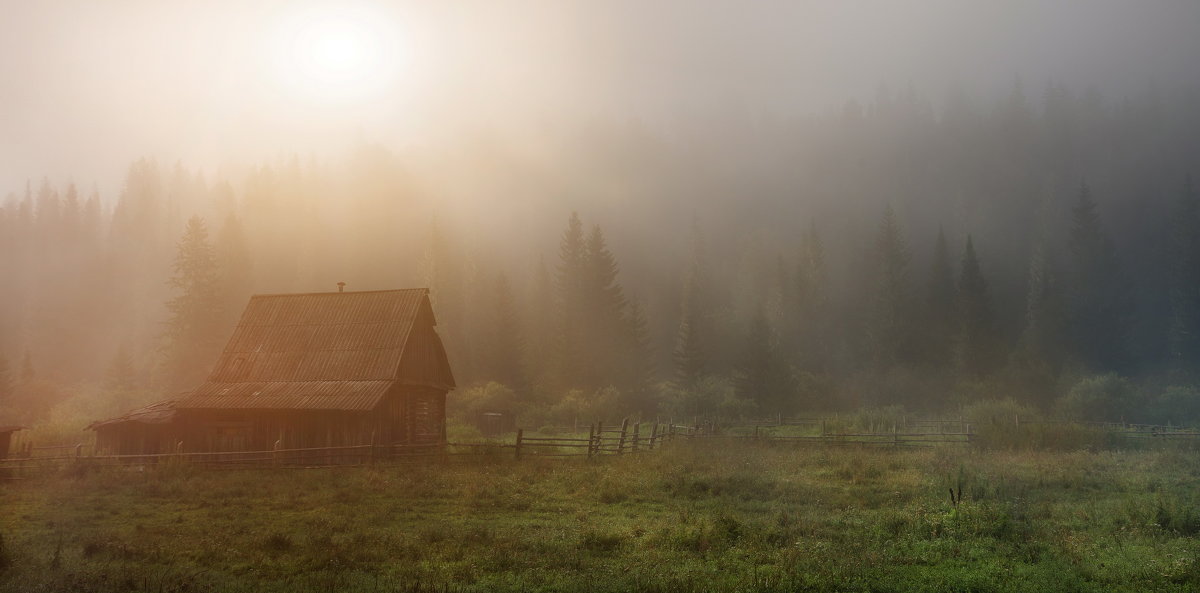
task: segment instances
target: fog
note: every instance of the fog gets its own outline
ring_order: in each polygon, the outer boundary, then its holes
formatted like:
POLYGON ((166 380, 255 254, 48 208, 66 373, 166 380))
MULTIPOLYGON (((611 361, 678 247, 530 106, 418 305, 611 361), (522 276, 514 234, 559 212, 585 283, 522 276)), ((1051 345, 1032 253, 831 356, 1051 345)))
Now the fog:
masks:
POLYGON ((717 118, 788 118, 840 109, 846 100, 869 101, 881 85, 896 90, 915 88, 934 105, 941 105, 949 88, 961 88, 977 98, 1001 97, 1018 75, 1035 96, 1049 80, 1083 91, 1092 86, 1116 100, 1155 84, 1165 91, 1194 85, 1198 72, 1200 7, 1188 1, 1125 2, 1118 0, 1079 1, 761 2, 748 6, 722 2, 537 2, 397 3, 231 2, 175 3, 120 0, 112 2, 8 3, 0 28, 0 98, 0 188, 16 189, 40 176, 98 186, 106 200, 115 196, 125 164, 143 155, 184 160, 211 171, 228 164, 293 153, 331 156, 360 140, 398 148, 461 149, 471 133, 496 133, 498 143, 540 132, 548 125, 573 128, 601 119, 622 122, 633 118, 674 134, 717 118), (303 14, 359 14, 389 40, 385 67, 371 75, 385 82, 364 95, 328 101, 287 88, 278 58, 280 31, 303 14))
POLYGON ((460 387, 458 402, 505 406, 534 424, 580 416, 796 413, 892 404, 934 413, 985 400, 1010 398, 1043 414, 1200 419, 1200 221, 1187 179, 1200 169, 1200 6, 1191 2, 725 2, 185 3, 118 2, 9 3, 0 22, 0 268, 8 285, 0 304, 0 415, 67 434, 95 419, 196 385, 252 293, 373 289, 428 285, 460 387), (1121 394, 1094 406, 1088 398, 1099 392, 1121 394))

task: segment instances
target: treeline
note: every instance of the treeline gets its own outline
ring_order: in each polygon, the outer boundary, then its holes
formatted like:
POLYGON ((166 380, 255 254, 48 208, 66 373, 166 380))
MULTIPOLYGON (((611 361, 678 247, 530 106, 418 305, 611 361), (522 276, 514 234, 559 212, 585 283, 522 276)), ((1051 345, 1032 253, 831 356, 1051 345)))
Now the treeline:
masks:
POLYGON ((1193 93, 1145 95, 1113 102, 1051 84, 1038 107, 1017 83, 1009 95, 989 104, 952 91, 940 111, 914 92, 882 92, 869 104, 848 103, 838 114, 781 120, 736 116, 682 124, 667 132, 628 122, 545 129, 514 142, 549 147, 543 151, 503 150, 503 138, 469 138, 452 151, 400 154, 366 145, 339 161, 287 158, 265 165, 207 173, 145 159, 131 165, 119 194, 109 199, 70 183, 34 182, 4 198, 0 219, 0 270, 9 289, 0 294, 0 413, 30 424, 59 416, 101 416, 193 386, 207 371, 250 293, 328 291, 344 280, 349 290, 428 286, 461 389, 451 398, 464 420, 485 409, 515 411, 533 423, 632 413, 735 416, 897 405, 934 412, 985 399, 1010 398, 1042 410, 1130 420, 1200 417, 1195 385, 1200 353, 1200 222, 1188 172, 1200 168, 1200 118, 1193 93))

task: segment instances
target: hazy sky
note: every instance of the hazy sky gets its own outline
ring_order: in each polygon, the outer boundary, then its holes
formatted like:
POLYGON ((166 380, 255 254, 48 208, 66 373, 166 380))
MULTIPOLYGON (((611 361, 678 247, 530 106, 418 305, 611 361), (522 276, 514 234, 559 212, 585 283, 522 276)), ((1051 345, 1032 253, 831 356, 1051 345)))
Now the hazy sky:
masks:
POLYGON ((936 100, 954 83, 983 98, 1005 90, 1019 74, 1034 99, 1048 80, 1063 81, 1077 90, 1093 84, 1109 97, 1132 93, 1153 82, 1166 91, 1200 82, 1200 3, 1193 0, 819 1, 739 2, 694 0, 573 2, 549 0, 454 2, 179 2, 126 0, 35 2, 4 0, 0 43, 0 195, 22 188, 26 178, 95 184, 111 199, 128 162, 145 154, 212 168, 223 162, 269 159, 284 153, 332 155, 361 138, 397 147, 453 144, 457 133, 482 126, 519 129, 538 122, 637 117, 666 125, 729 110, 801 113, 835 108, 848 98, 870 99, 880 84, 914 88, 936 100), (358 43, 354 76, 312 74, 304 45, 321 41, 328 30, 353 33, 358 43))

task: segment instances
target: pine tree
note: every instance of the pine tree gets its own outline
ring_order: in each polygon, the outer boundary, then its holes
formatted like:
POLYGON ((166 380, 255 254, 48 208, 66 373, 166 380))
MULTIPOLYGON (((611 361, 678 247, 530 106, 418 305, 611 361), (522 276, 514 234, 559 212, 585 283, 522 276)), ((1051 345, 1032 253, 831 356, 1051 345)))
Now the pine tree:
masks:
POLYGON ((185 232, 178 244, 173 276, 168 283, 178 294, 166 303, 170 314, 166 333, 167 343, 166 371, 168 383, 179 386, 197 383, 212 362, 221 345, 222 331, 218 268, 216 256, 209 241, 207 228, 202 218, 193 215, 188 221, 185 232))
POLYGON ((969 234, 962 260, 958 286, 957 311, 959 323, 957 358, 960 371, 965 376, 979 377, 991 373, 999 363, 997 352, 999 344, 986 281, 983 276, 972 239, 969 234))
POLYGON ((677 389, 686 390, 693 388, 701 378, 711 371, 709 366, 710 346, 708 341, 711 337, 706 289, 707 285, 706 255, 703 238, 697 226, 693 223, 692 255, 685 277, 681 304, 680 321, 675 338, 675 344, 672 353, 673 371, 673 382, 677 389))
POLYGON ((26 384, 32 382, 36 376, 36 372, 32 361, 32 357, 30 351, 26 349, 23 356, 20 380, 21 382, 26 384))
POLYGON ((1173 214, 1170 261, 1170 294, 1171 314, 1168 340, 1170 353, 1177 369, 1188 375, 1195 372, 1200 361, 1200 209, 1189 177, 1185 181, 1183 191, 1173 214))
POLYGON ((573 212, 568 221, 568 225, 560 240, 559 259, 555 277, 556 309, 555 351, 557 380, 564 386, 579 386, 583 373, 584 342, 583 338, 585 330, 587 283, 586 245, 582 223, 577 213, 573 212))
POLYGON ((868 343, 877 369, 884 369, 911 356, 909 349, 911 307, 908 282, 908 276, 910 257, 908 247, 893 209, 888 205, 886 209, 876 237, 874 256, 874 297, 871 314, 868 324, 868 343))
POLYGON ((1123 370, 1128 362, 1127 343, 1131 302, 1124 278, 1119 269, 1114 248, 1101 228, 1098 214, 1089 189, 1085 182, 1081 187, 1078 200, 1072 211, 1073 221, 1069 240, 1070 266, 1068 270, 1068 310, 1073 350, 1085 366, 1099 370, 1123 370))
POLYGON ((7 358, 0 352, 0 406, 3 406, 9 402, 13 392, 13 381, 11 375, 7 358))
POLYGON ((776 340, 764 311, 760 306, 751 319, 734 373, 735 394, 742 399, 756 402, 761 410, 780 413, 791 410, 792 398, 784 380, 786 372, 778 355, 776 340))
POLYGON ((503 272, 496 276, 492 296, 492 308, 488 322, 486 340, 488 351, 486 356, 488 377, 514 389, 521 389, 526 385, 525 375, 522 365, 522 353, 524 346, 514 297, 507 276, 503 272))
POLYGON ((1051 260, 1044 245, 1039 244, 1034 247, 1029 265, 1024 325, 1018 345, 1013 354, 1008 379, 1014 385, 1014 393, 1018 398, 1042 407, 1048 406, 1056 395, 1057 383, 1063 360, 1063 351, 1066 346, 1064 306, 1062 301, 1061 288, 1051 260))
POLYGON ((585 369, 585 384, 596 387, 603 387, 612 383, 618 372, 623 352, 627 346, 625 329, 623 324, 626 302, 622 288, 616 279, 619 272, 615 258, 609 250, 600 227, 595 225, 587 237, 584 258, 585 271, 584 286, 585 315, 583 325, 585 350, 589 363, 585 369))
POLYGON ((227 216, 218 238, 216 246, 216 255, 220 271, 219 286, 221 307, 225 313, 227 321, 231 323, 236 321, 236 317, 243 309, 252 291, 253 279, 253 264, 244 230, 239 219, 232 213, 227 216))
POLYGON ((814 222, 801 238, 801 250, 796 275, 796 306, 798 313, 797 327, 800 368, 812 372, 823 371, 828 364, 829 353, 830 323, 827 307, 828 303, 827 273, 825 266, 823 244, 814 222))
POLYGON ((110 363, 105 375, 104 386, 107 391, 114 393, 127 393, 133 391, 137 388, 137 374, 128 348, 125 344, 121 344, 110 363))
POLYGON ((651 344, 647 320, 640 304, 636 299, 631 299, 628 304, 626 340, 627 344, 623 354, 623 364, 626 377, 622 386, 634 408, 647 412, 651 411, 653 404, 651 397, 653 384, 657 373, 653 348, 651 344))
POLYGON ((930 273, 926 306, 926 332, 928 362, 937 367, 952 362, 954 345, 956 299, 957 292, 954 275, 944 230, 939 227, 930 273))
POLYGON ((532 306, 527 311, 525 327, 529 328, 529 336, 525 366, 530 375, 530 379, 544 386, 552 373, 552 364, 556 322, 554 314, 555 304, 553 281, 546 265, 544 256, 539 256, 537 265, 534 270, 533 293, 529 301, 532 306))

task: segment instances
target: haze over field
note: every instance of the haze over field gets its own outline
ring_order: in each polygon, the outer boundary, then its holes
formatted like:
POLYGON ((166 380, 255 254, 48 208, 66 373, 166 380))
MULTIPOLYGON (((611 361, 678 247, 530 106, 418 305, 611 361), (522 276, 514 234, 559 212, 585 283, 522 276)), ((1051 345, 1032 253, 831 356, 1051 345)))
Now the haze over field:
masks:
POLYGON ((460 385, 459 401, 523 410, 530 422, 630 413, 748 415, 896 404, 934 412, 986 399, 1013 398, 1042 413, 1200 417, 1200 396, 1192 384, 1200 357, 1200 228, 1187 178, 1200 172, 1200 5, 1184 1, 945 2, 921 2, 411 2, 9 3, 0 22, 0 270, 10 288, 0 295, 0 410, 21 422, 76 430, 84 421, 191 387, 204 375, 250 293, 282 292, 429 286, 460 385))

